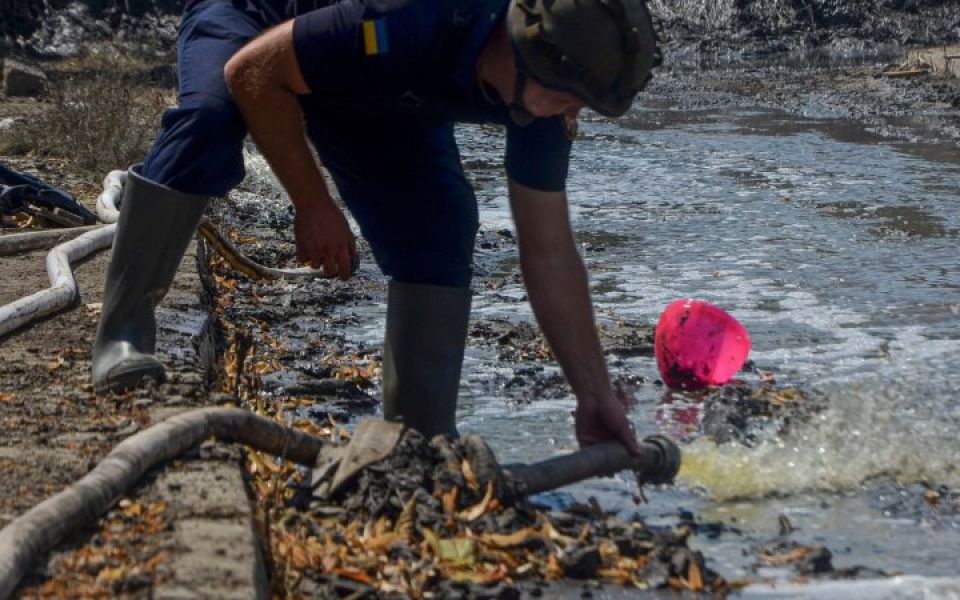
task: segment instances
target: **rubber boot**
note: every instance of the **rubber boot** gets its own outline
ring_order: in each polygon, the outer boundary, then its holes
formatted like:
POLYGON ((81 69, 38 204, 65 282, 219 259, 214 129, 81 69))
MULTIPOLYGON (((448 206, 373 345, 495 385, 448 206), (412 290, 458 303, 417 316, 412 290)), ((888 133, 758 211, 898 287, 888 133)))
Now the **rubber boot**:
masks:
POLYGON ((457 399, 471 303, 471 289, 396 282, 390 282, 388 292, 388 304, 383 366, 383 409, 386 420, 400 421, 429 438, 439 434, 457 437, 456 418, 457 399))
POLYGON ((131 167, 125 184, 118 225, 107 275, 99 324, 93 351, 93 385, 96 392, 121 391, 137 387, 147 377, 163 382, 165 375, 164 366, 154 356, 156 336, 155 308, 165 296, 208 203, 209 197, 182 193, 145 179, 131 167))

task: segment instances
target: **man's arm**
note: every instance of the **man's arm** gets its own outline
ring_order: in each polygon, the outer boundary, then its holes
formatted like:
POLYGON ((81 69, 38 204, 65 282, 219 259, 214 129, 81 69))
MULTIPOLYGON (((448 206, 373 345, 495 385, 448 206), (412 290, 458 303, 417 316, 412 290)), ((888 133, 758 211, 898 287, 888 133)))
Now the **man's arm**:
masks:
POLYGON ((578 442, 584 446, 611 439, 619 440, 633 453, 639 453, 639 447, 625 414, 624 401, 612 389, 595 324, 585 267, 577 251, 570 224, 565 192, 547 192, 535 190, 510 179, 509 187, 512 210, 517 230, 522 270, 534 313, 577 398, 576 431, 578 442))
POLYGON ((227 62, 224 71, 225 80, 251 134, 258 147, 289 194, 296 210, 295 229, 299 260, 323 269, 327 276, 337 275, 345 279, 351 274, 355 241, 343 214, 333 201, 318 165, 306 139, 302 114, 297 96, 310 92, 298 65, 293 42, 293 21, 290 20, 269 30, 246 45, 227 62))

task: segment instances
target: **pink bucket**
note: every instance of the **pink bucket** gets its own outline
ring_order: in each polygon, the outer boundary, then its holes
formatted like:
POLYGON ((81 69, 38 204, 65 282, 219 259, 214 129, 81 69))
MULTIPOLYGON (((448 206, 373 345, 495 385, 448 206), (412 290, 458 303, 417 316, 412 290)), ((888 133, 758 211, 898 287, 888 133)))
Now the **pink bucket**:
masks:
POLYGON ((703 301, 684 299, 672 302, 662 314, 657 325, 655 337, 655 352, 658 368, 664 383, 670 387, 689 389, 696 389, 712 385, 722 385, 728 382, 743 365, 749 353, 751 342, 747 331, 736 319, 718 307, 703 301))

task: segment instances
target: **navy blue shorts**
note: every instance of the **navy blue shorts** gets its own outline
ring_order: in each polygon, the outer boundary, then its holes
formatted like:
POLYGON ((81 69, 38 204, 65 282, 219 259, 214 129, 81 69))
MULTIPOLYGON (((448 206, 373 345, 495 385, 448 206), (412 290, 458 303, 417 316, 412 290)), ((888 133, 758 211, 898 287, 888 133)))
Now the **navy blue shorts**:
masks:
MULTIPOLYGON (((308 135, 335 182, 339 192, 373 250, 376 261, 385 274, 399 281, 459 287, 469 286, 473 248, 478 224, 476 198, 464 175, 451 124, 434 125, 376 120, 347 119, 326 109, 311 107, 309 96, 302 103, 308 127, 308 135)), ((242 151, 246 128, 223 79, 223 68, 228 59, 267 25, 229 0, 202 0, 189 5, 183 16, 178 43, 180 105, 164 114, 160 133, 144 163, 142 174, 149 179, 182 192, 208 196, 223 196, 243 179, 245 173, 242 151)))

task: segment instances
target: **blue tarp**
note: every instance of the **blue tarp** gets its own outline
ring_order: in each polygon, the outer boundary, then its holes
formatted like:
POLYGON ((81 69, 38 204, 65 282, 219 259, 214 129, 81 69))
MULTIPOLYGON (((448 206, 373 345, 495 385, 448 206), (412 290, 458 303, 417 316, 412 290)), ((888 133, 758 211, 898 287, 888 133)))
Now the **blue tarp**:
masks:
POLYGON ((81 218, 86 225, 97 223, 96 215, 77 201, 73 196, 56 187, 45 183, 27 174, 15 171, 0 162, 0 214, 7 215, 25 211, 26 205, 30 204, 50 210, 59 208, 81 218))

